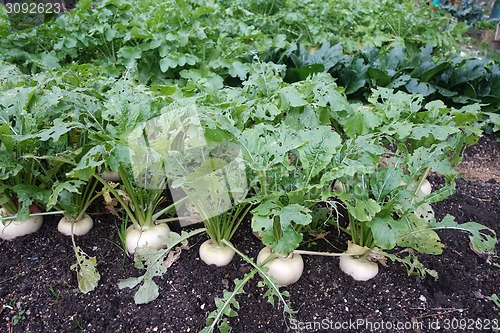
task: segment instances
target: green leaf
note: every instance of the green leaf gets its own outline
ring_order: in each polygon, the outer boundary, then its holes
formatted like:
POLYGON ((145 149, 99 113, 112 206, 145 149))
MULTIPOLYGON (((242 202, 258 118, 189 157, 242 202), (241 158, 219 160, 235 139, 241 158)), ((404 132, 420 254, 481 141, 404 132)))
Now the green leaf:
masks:
POLYGON ((424 62, 419 65, 419 66, 415 71, 414 75, 423 82, 428 82, 435 76, 441 73, 451 66, 449 62, 442 62, 438 64, 434 64, 433 62, 424 62))
POLYGON ((308 102, 302 98, 300 93, 294 87, 290 86, 289 87, 285 87, 279 91, 282 106, 285 108, 292 107, 297 107, 304 106, 308 104, 308 102))
POLYGON ((347 204, 349 211, 357 221, 370 221, 381 209, 381 207, 375 200, 371 199, 366 200, 362 200, 355 198, 355 204, 347 204))
POLYGON ((251 67, 247 64, 245 64, 239 61, 235 61, 230 65, 232 66, 228 69, 230 76, 241 78, 239 79, 244 80, 246 79, 251 67))
POLYGON ((403 222, 392 219, 390 216, 386 216, 382 217, 377 216, 367 223, 371 230, 375 241, 375 245, 383 249, 389 250, 394 248, 398 244, 399 236, 403 232, 408 229, 403 222))
POLYGON ((419 94, 425 97, 431 95, 437 90, 431 85, 427 83, 423 82, 422 82, 417 79, 412 78, 408 83, 406 83, 405 87, 409 93, 414 94, 419 94))
POLYGON ((123 279, 118 282, 118 287, 119 289, 130 288, 135 288, 138 284, 142 282, 143 278, 141 277, 130 277, 132 278, 123 279))
POLYGON ((41 57, 41 60, 43 64, 46 68, 51 69, 60 68, 59 60, 54 51, 49 52, 51 53, 43 53, 41 57))
POLYGON ((154 277, 161 276, 167 271, 167 267, 164 265, 164 261, 172 249, 179 244, 187 245, 187 239, 193 236, 206 231, 205 227, 188 232, 182 231, 180 235, 174 232, 170 232, 168 237, 159 237, 168 248, 157 250, 148 246, 137 248, 134 257, 135 268, 147 270, 142 276, 120 280, 118 284, 119 288, 134 288, 138 285, 141 284, 134 298, 136 304, 143 304, 151 302, 159 296, 159 287, 153 280, 154 277))
POLYGON ((177 67, 177 61, 171 57, 167 56, 165 56, 159 61, 161 71, 165 73, 166 72, 167 72, 169 68, 173 68, 177 67))
POLYGON ((403 218, 408 227, 399 236, 398 246, 409 247, 414 249, 421 253, 438 255, 442 253, 444 246, 441 242, 439 236, 429 224, 428 220, 421 218, 414 214, 412 214, 403 218))
POLYGON ((500 308, 500 298, 495 294, 493 294, 488 297, 486 297, 487 299, 491 301, 495 304, 497 308, 500 308))
POLYGON ((51 139, 55 142, 58 142, 61 137, 65 134, 71 131, 71 130, 80 124, 72 122, 70 123, 65 122, 60 118, 55 118, 53 126, 38 133, 37 136, 43 141, 47 141, 51 139))
POLYGON ((134 297, 134 300, 135 304, 145 304, 150 302, 156 299, 159 295, 159 288, 157 284, 152 280, 144 280, 142 285, 139 288, 134 297))
POLYGON ((495 248, 496 240, 496 235, 495 231, 485 226, 475 222, 457 223, 454 217, 450 215, 446 215, 440 222, 436 221, 431 221, 430 226, 434 229, 453 229, 457 230, 464 231, 470 234, 469 237, 471 244, 475 251, 482 253, 493 253, 495 248))
POLYGON ((367 105, 356 105, 354 111, 345 119, 341 120, 341 124, 343 125, 345 133, 352 138, 370 133, 377 127, 382 124, 382 120, 380 116, 376 113, 374 108, 367 105))
POLYGON ((341 146, 341 139, 339 135, 332 131, 330 127, 323 126, 309 130, 303 130, 297 133, 306 143, 296 149, 299 153, 299 159, 305 172, 307 175, 307 182, 318 175, 330 164, 333 157, 338 148, 341 146))
POLYGON ((20 210, 17 214, 17 220, 23 221, 28 218, 30 213, 29 206, 35 202, 43 203, 47 201, 50 195, 50 189, 44 189, 34 185, 24 184, 18 184, 12 187, 17 196, 17 199, 22 205, 20 210))
POLYGON ((371 67, 370 67, 367 72, 369 77, 373 80, 375 81, 376 86, 383 87, 387 86, 388 84, 392 82, 392 78, 388 75, 386 71, 377 68, 371 67))
POLYGON ((77 274, 77 277, 79 289, 82 293, 88 293, 96 288, 100 279, 100 275, 96 267, 97 267, 96 258, 94 257, 90 257, 77 246, 75 249, 77 259, 77 263, 76 263, 71 266, 71 270, 75 270, 77 274))
POLYGON ((118 57, 122 58, 128 61, 130 61, 136 59, 140 59, 142 55, 140 48, 131 46, 123 46, 123 47, 119 49, 117 53, 118 57))

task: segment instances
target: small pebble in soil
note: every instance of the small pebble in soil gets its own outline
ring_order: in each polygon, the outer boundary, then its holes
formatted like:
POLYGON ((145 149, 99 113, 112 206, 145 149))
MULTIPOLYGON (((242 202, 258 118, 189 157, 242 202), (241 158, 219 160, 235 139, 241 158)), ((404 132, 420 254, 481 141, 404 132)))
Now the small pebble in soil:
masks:
POLYGON ((37 253, 32 253, 29 259, 32 261, 36 261, 39 260, 39 254, 37 253))

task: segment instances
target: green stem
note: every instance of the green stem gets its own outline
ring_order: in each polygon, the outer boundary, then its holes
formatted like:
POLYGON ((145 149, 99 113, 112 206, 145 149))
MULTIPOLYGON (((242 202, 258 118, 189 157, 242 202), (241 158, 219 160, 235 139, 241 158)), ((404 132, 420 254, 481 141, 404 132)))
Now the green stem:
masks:
POLYGON ((337 253, 323 252, 319 252, 303 250, 294 250, 293 253, 296 254, 323 256, 330 256, 334 257, 347 256, 352 256, 351 254, 343 253, 337 253))
POLYGON ((86 186, 84 194, 82 198, 83 204, 81 207, 80 213, 78 215, 76 219, 76 221, 80 221, 82 219, 90 205, 99 197, 102 195, 102 191, 99 192, 92 197, 91 196, 94 192, 97 185, 97 181, 94 179, 91 184, 90 186, 86 186))
MULTIPOLYGON (((229 234, 224 238, 229 241, 230 241, 236 231, 239 227, 241 223, 247 215, 251 209, 253 205, 249 204, 248 205, 241 215, 241 213, 239 212, 238 213, 233 216, 233 222, 235 218, 236 220, 236 224, 231 226, 231 230, 229 234)), ((238 207, 238 212, 239 210, 239 208, 238 207)), ((241 205, 237 206, 240 207, 240 206, 241 205)))
POLYGON ((165 208, 164 208, 153 215, 152 214, 152 219, 153 221, 157 220, 160 216, 166 213, 173 208, 175 208, 175 205, 178 204, 183 203, 189 197, 185 197, 181 199, 170 205, 165 208))
MULTIPOLYGON (((35 216, 40 216, 53 215, 64 214, 64 211, 62 210, 58 210, 60 211, 43 212, 37 213, 33 213, 29 215, 30 217, 35 216)), ((0 217, 0 220, 15 220, 17 217, 17 213, 16 215, 10 216, 0 217)))
POLYGON ((430 172, 431 167, 427 167, 424 172, 422 176, 420 177, 419 182, 414 194, 417 195, 418 195, 420 189, 427 177, 430 172))
POLYGON ((131 220, 133 224, 136 229, 140 229, 141 225, 140 224, 135 217, 133 213, 130 209, 126 203, 112 186, 109 185, 108 182, 103 179, 98 175, 95 172, 93 175, 105 188, 111 192, 121 205, 123 209, 124 209, 131 220))

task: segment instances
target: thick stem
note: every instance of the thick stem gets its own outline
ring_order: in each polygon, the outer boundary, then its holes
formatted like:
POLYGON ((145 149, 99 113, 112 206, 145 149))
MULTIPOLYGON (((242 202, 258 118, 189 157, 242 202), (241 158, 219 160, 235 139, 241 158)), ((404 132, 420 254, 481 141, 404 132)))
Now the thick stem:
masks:
POLYGON ((126 203, 112 186, 111 186, 103 179, 95 173, 92 175, 106 188, 111 192, 121 205, 123 209, 124 209, 134 225, 138 230, 141 226, 130 209, 126 203))
POLYGON ((419 182, 415 190, 415 195, 418 195, 419 192, 430 171, 431 168, 429 167, 427 167, 424 172, 422 176, 420 177, 419 182))
MULTIPOLYGON (((30 217, 34 216, 38 216, 53 215, 64 214, 64 211, 62 210, 58 211, 44 212, 36 213, 32 213, 29 215, 30 217)), ((13 220, 17 219, 17 213, 16 215, 1 217, 0 220, 13 220)))
POLYGON ((303 250, 294 250, 293 253, 296 254, 312 255, 321 256, 329 256, 334 257, 347 256, 351 256, 350 254, 342 253, 337 253, 323 252, 319 252, 303 250))

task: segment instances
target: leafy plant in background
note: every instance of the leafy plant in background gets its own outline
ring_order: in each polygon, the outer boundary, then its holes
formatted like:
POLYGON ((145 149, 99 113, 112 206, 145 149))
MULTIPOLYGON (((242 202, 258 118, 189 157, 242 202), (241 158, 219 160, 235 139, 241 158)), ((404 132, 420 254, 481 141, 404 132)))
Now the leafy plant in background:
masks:
POLYGON ((314 73, 329 72, 336 80, 339 85, 345 87, 345 92, 350 99, 366 100, 374 88, 383 87, 399 90, 413 94, 420 94, 429 102, 437 99, 443 101, 449 107, 460 107, 477 102, 481 104, 484 120, 492 127, 498 126, 498 112, 500 105, 500 70, 498 64, 490 62, 486 59, 467 59, 456 55, 446 60, 436 60, 430 45, 419 50, 406 49, 402 47, 396 47, 386 53, 381 53, 374 49, 368 49, 357 53, 352 56, 344 54, 341 45, 331 46, 327 43, 312 53, 301 45, 270 57, 275 61, 286 64, 287 68, 285 79, 289 82, 303 80, 314 73))
POLYGON ((478 4, 477 1, 471 0, 462 0, 458 8, 452 4, 447 4, 445 0, 445 6, 442 6, 442 9, 448 12, 453 16, 459 21, 464 21, 471 25, 475 25, 475 24, 483 19, 484 13, 484 9, 485 3, 478 4))

